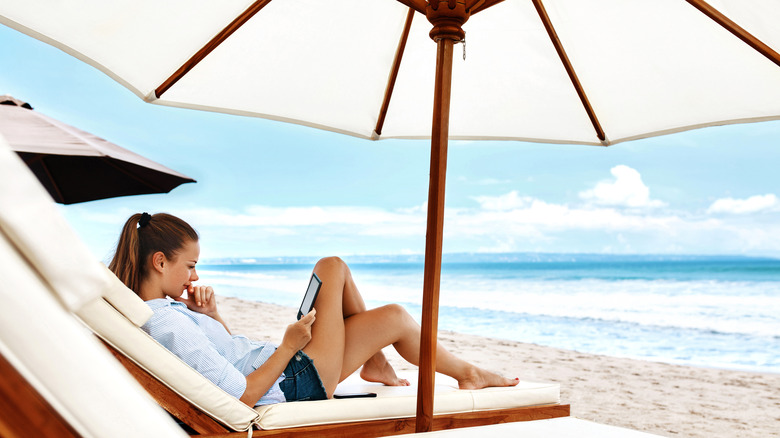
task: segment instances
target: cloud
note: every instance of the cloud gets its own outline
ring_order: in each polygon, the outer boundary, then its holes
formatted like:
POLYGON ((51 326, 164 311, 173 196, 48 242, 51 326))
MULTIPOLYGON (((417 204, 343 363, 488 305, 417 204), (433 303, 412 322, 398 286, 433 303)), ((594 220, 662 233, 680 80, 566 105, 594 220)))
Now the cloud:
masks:
POLYGON ((597 183, 594 188, 583 191, 579 195, 581 199, 592 202, 598 205, 620 206, 637 208, 640 207, 659 207, 667 205, 663 202, 658 200, 651 200, 649 194, 649 188, 644 184, 638 171, 625 165, 619 165, 612 168, 611 172, 615 179, 614 181, 604 181, 597 183))
POLYGON ((226 209, 190 209, 177 213, 192 222, 201 225, 208 225, 232 227, 274 227, 291 228, 313 226, 335 225, 361 227, 388 224, 417 224, 422 223, 415 213, 421 210, 413 207, 409 212, 401 211, 396 212, 374 207, 338 206, 278 207, 257 205, 251 205, 238 212, 226 209))
MULTIPOLYGON (((652 199, 638 172, 624 165, 612 168, 613 181, 598 182, 592 189, 580 192, 581 202, 551 202, 523 194, 518 190, 492 195, 475 196, 472 207, 445 208, 444 246, 447 252, 481 251, 502 252, 525 251, 562 252, 713 253, 776 254, 780 253, 780 200, 773 194, 752 196, 745 199, 724 198, 715 200, 706 212, 650 208, 664 204, 652 199), (715 217, 711 213, 725 213, 715 217)), ((427 208, 425 203, 405 208, 390 209, 377 206, 281 206, 253 205, 242 208, 177 208, 168 211, 192 223, 211 247, 203 251, 213 257, 292 255, 420 253, 424 251, 427 208)), ((123 206, 98 214, 83 214, 77 205, 67 210, 68 216, 80 216, 86 225, 84 231, 90 242, 103 248, 114 243, 122 223, 133 211, 123 206)), ((109 249, 101 249, 97 254, 101 257, 109 249)))
POLYGON ((518 191, 512 191, 504 195, 496 196, 481 196, 473 197, 480 205, 482 209, 486 210, 505 211, 524 207, 529 205, 533 202, 533 198, 527 196, 523 197, 519 196, 518 191))
MULTIPOLYGON (((694 252, 711 252, 704 249, 707 245, 729 245, 729 251, 766 248, 770 241, 776 243, 780 240, 780 228, 770 224, 746 223, 687 212, 651 209, 626 209, 592 204, 574 205, 554 203, 512 191, 499 195, 474 197, 478 205, 472 208, 445 208, 445 244, 451 250, 476 251, 525 251, 530 249, 552 251, 600 251, 604 248, 619 248, 642 252, 664 252, 673 247, 694 252), (770 238, 776 229, 778 238, 770 238)), ((191 209, 174 212, 189 221, 206 235, 220 234, 222 238, 249 240, 289 236, 316 236, 317 241, 326 246, 339 242, 359 242, 381 254, 389 244, 409 248, 424 241, 427 211, 424 205, 392 210, 380 207, 344 206, 277 207, 253 205, 239 211, 219 209, 191 209)))
POLYGON ((773 194, 768 194, 764 195, 756 195, 745 199, 723 198, 717 200, 708 208, 707 213, 747 214, 777 209, 780 205, 777 196, 773 194))
MULTIPOLYGON (((632 211, 625 211, 611 207, 573 206, 546 202, 542 200, 525 196, 519 196, 515 190, 504 195, 494 196, 483 196, 475 198, 480 203, 480 208, 475 210, 461 211, 456 214, 448 213, 446 227, 453 227, 457 229, 456 235, 487 235, 512 234, 522 236, 527 236, 566 231, 603 230, 613 232, 624 230, 633 231, 652 230, 667 231, 672 230, 688 220, 674 214, 648 214, 632 211)), ((713 219, 704 219, 700 225, 709 223, 708 227, 718 222, 713 219)))

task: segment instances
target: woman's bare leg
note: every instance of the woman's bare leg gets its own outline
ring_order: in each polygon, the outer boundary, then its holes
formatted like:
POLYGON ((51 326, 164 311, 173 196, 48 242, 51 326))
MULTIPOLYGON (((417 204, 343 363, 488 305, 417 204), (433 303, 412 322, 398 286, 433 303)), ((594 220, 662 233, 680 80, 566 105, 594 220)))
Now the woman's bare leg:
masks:
MULTIPOLYGON (((405 359, 415 365, 419 364, 420 327, 403 308, 397 305, 391 305, 367 311, 347 266, 339 258, 326 258, 317 263, 314 270, 324 281, 315 305, 317 318, 312 328, 312 340, 303 350, 314 359, 327 392, 331 396, 337 384, 362 366, 366 366, 369 377, 374 373, 387 379, 388 369, 394 379, 398 380, 380 350, 391 343, 405 359)), ((516 380, 505 379, 476 367, 456 357, 441 346, 437 347, 437 370, 457 379, 461 388, 479 388, 489 386, 506 386, 517 384, 516 380)))
MULTIPOLYGON (((395 304, 391 304, 356 315, 346 321, 345 333, 346 337, 342 376, 346 378, 352 372, 377 348, 392 345, 404 359, 414 365, 419 365, 420 327, 402 306, 395 304)), ((456 379, 461 389, 476 389, 492 386, 515 386, 519 380, 505 378, 477 367, 455 356, 441 345, 437 345, 436 353, 437 357, 436 371, 443 373, 456 379)))
MULTIPOLYGON (((323 283, 314 306, 317 310, 317 317, 312 329, 312 341, 303 349, 315 362, 328 394, 332 395, 333 391, 342 378, 343 361, 345 344, 345 320, 353 317, 366 311, 366 306, 352 278, 350 270, 343 261, 335 257, 321 259, 316 265, 314 271, 322 279, 323 283)), ((407 380, 398 378, 380 348, 374 351, 373 355, 364 360, 361 375, 364 379, 389 385, 400 386, 410 384, 407 380)))
MULTIPOLYGON (((367 381, 382 383, 389 386, 409 386, 409 381, 405 379, 399 379, 383 352, 380 350, 362 365, 360 377, 367 381)), ((367 310, 365 303, 352 277, 349 268, 342 262, 345 273, 345 283, 343 301, 343 315, 345 319, 367 310)), ((348 376, 343 376, 342 380, 348 376)))

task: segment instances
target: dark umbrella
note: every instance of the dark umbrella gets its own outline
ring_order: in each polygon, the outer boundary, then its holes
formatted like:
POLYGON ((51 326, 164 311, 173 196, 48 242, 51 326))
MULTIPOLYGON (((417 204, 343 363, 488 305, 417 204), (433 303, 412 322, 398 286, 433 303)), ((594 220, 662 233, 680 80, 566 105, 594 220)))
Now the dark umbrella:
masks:
POLYGON ((30 168, 57 203, 70 204, 114 197, 155 193, 166 193, 181 184, 195 180, 98 137, 53 119, 33 110, 29 104, 7 95, 0 97, 0 133, 30 168))

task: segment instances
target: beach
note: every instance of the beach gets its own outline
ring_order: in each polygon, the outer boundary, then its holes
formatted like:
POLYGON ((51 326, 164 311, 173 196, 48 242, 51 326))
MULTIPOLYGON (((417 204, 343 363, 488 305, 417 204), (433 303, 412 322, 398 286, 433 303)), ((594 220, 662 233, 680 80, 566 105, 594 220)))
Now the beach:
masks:
MULTIPOLYGON (((600 423, 624 427, 665 436, 703 437, 763 437, 780 436, 780 374, 760 373, 678 365, 590 354, 532 344, 445 331, 440 331, 439 340, 450 351, 474 364, 510 377, 518 377, 522 380, 555 382, 561 384, 561 402, 570 404, 572 416, 600 423)), ((223 296, 218 297, 220 313, 234 333, 240 333, 254 339, 280 342, 286 326, 294 321, 295 308, 223 296)), ((417 369, 403 360, 390 346, 384 352, 396 370, 412 370, 417 369)))

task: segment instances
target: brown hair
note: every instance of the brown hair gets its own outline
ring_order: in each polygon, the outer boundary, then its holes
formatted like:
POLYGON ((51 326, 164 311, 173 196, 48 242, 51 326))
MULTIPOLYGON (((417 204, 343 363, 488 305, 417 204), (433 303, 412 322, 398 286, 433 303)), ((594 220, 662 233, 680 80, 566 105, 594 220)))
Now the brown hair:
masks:
POLYGON ((118 240, 115 254, 108 268, 129 288, 138 294, 141 284, 148 274, 150 256, 156 252, 161 251, 167 259, 173 260, 181 249, 190 241, 198 241, 198 234, 191 226, 181 219, 170 214, 158 213, 150 216, 145 213, 132 215, 126 222, 118 240))

